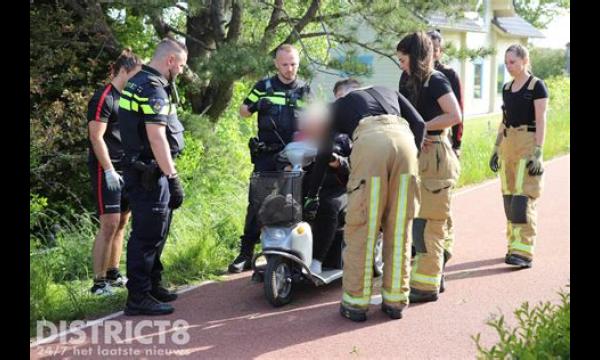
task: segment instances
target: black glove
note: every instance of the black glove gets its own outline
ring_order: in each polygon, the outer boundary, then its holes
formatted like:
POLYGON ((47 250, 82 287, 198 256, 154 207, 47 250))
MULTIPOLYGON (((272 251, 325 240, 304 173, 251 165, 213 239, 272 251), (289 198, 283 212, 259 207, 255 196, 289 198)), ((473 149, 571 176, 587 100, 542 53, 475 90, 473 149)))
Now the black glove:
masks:
POLYGON ((490 168, 493 172, 497 172, 500 167, 498 161, 499 161, 498 152, 499 147, 496 145, 494 148, 492 155, 489 161, 489 164, 490 168))
POLYGON ((269 99, 265 98, 261 98, 256 102, 248 106, 248 110, 252 113, 259 111, 261 112, 266 111, 270 109, 272 105, 272 103, 269 99))
POLYGON ((304 203, 303 210, 303 216, 306 221, 312 221, 316 218, 316 214, 319 206, 319 198, 317 197, 313 198, 309 197, 307 197, 304 203))
POLYGON ((172 209, 177 209, 182 205, 184 198, 184 191, 180 181, 176 174, 175 176, 168 178, 168 183, 170 195, 170 198, 168 206, 172 209))

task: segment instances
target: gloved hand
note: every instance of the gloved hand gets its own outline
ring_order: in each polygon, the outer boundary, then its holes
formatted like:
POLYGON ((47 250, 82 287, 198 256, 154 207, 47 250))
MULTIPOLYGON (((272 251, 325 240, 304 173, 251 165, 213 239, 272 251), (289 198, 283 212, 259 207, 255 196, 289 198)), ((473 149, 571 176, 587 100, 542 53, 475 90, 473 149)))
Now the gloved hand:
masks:
POLYGON ((533 176, 537 176, 542 175, 544 171, 543 166, 543 161, 542 148, 540 145, 536 145, 534 152, 529 158, 528 161, 527 166, 529 170, 529 175, 533 176))
POLYGON ((168 178, 168 183, 170 195, 170 198, 168 206, 172 209, 177 209, 182 205, 184 198, 184 191, 180 181, 177 175, 173 175, 175 176, 168 178))
POLYGON ((304 203, 303 210, 303 216, 306 221, 312 221, 316 218, 316 214, 319 206, 319 199, 318 197, 310 198, 312 197, 307 197, 304 203))
POLYGON ((256 102, 252 104, 248 107, 248 110, 252 113, 256 112, 257 111, 265 111, 269 110, 272 105, 272 103, 269 99, 265 98, 261 98, 256 102))
POLYGON ((499 146, 495 144, 494 149, 492 155, 489 161, 489 164, 490 168, 493 172, 497 172, 500 167, 499 165, 499 161, 498 152, 499 146))
POLYGON ((117 171, 113 169, 109 169, 104 171, 105 178, 107 187, 110 191, 116 191, 120 190, 123 183, 124 182, 122 178, 117 172, 117 171))

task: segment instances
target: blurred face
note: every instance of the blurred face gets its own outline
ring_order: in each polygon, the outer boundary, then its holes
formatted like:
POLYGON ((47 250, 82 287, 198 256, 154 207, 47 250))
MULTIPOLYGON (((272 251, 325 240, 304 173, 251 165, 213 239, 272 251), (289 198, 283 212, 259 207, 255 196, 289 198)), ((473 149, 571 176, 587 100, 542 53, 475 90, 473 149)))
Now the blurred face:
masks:
POLYGON ((441 59, 442 53, 442 45, 440 41, 436 39, 437 40, 433 40, 432 38, 433 50, 433 59, 434 61, 438 61, 441 59))
POLYGON ((275 58, 274 62, 277 69, 279 75, 283 80, 287 82, 291 82, 296 79, 297 73, 299 66, 299 56, 297 51, 278 51, 275 58))
POLYGON ((187 54, 182 51, 169 55, 167 59, 167 66, 169 71, 170 77, 169 81, 173 81, 176 79, 177 75, 181 74, 184 70, 186 65, 187 59, 187 54))
POLYGON ((325 137, 327 128, 328 115, 328 111, 325 105, 320 103, 313 103, 305 109, 300 117, 299 128, 309 141, 310 140, 317 141, 325 137))
POLYGON ((516 77, 522 73, 527 69, 528 61, 527 59, 523 59, 516 55, 513 51, 510 51, 505 54, 505 65, 509 73, 512 77, 516 77))
POLYGON ((401 51, 397 51, 397 57, 400 63, 400 68, 401 66, 402 71, 407 72, 408 75, 410 75, 410 60, 409 55, 405 54, 401 51))

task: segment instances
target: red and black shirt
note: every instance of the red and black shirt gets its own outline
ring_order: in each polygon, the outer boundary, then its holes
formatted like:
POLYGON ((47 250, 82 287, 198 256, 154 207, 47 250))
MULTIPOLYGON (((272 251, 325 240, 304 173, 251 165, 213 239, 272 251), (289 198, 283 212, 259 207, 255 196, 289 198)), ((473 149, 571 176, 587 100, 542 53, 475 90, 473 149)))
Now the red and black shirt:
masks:
MULTIPOLYGON (((110 159, 114 163, 119 163, 124 155, 119 128, 118 119, 119 103, 120 93, 111 83, 97 90, 89 101, 88 105, 87 118, 88 122, 95 121, 106 123, 107 127, 103 137, 105 143, 108 149, 110 159)), ((88 136, 89 150, 89 155, 88 159, 91 161, 97 161, 97 159, 88 136)))

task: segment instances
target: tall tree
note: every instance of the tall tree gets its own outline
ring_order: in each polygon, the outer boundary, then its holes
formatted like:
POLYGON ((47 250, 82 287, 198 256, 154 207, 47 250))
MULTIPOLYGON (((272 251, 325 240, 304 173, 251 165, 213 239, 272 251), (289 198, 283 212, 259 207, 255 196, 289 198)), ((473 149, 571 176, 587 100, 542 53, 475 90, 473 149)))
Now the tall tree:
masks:
POLYGON ((522 17, 536 27, 542 29, 546 29, 549 23, 557 16, 566 10, 570 9, 570 0, 514 0, 515 11, 522 17))
POLYGON ((333 1, 313 0, 309 1, 257 0, 199 0, 184 2, 158 0, 146 3, 142 6, 125 1, 117 1, 102 5, 105 11, 100 15, 97 3, 79 0, 70 0, 66 3, 81 16, 93 17, 97 22, 95 30, 107 38, 107 51, 117 51, 120 43, 111 26, 104 25, 119 23, 109 19, 109 9, 117 9, 124 13, 124 19, 131 15, 146 17, 159 38, 171 33, 183 37, 189 49, 188 63, 189 69, 184 76, 186 97, 193 113, 206 114, 211 121, 216 121, 229 103, 235 81, 247 78, 256 79, 272 69, 270 57, 278 45, 285 43, 298 44, 302 49, 304 63, 313 65, 313 69, 324 65, 339 66, 351 66, 352 62, 329 62, 327 49, 348 45, 366 49, 393 59, 394 44, 402 34, 425 26, 419 16, 434 10, 444 12, 451 16, 459 16, 467 9, 473 9, 477 1, 471 0, 449 1, 445 0, 363 1, 333 1), (361 38, 360 31, 366 24, 377 32, 377 36, 368 40, 361 38))

